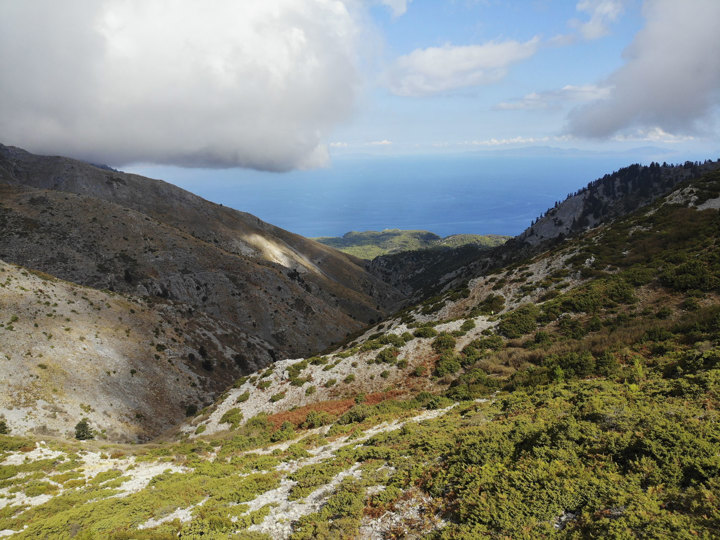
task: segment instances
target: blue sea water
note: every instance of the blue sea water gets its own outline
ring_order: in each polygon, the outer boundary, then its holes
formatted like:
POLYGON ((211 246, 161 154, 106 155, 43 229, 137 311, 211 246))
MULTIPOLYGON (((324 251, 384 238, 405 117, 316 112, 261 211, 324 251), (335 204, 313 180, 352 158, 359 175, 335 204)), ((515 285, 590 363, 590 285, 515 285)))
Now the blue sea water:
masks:
POLYGON ((529 154, 380 157, 374 156, 337 157, 327 169, 280 174, 245 170, 200 170, 154 167, 138 167, 132 171, 172 182, 205 198, 255 215, 268 222, 304 236, 339 236, 349 231, 381 230, 388 228, 429 230, 442 236, 463 233, 515 235, 523 231, 540 214, 589 182, 630 163, 650 161, 641 157, 622 155, 535 155, 529 154))

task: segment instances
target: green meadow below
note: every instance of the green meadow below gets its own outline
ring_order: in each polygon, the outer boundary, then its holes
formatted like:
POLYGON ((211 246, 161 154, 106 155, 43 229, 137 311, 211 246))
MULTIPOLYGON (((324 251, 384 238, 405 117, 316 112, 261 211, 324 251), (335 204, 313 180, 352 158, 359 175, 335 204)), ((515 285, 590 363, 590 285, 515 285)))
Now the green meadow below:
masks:
POLYGON ((508 240, 511 236, 493 235, 461 234, 451 235, 443 238, 429 231, 419 230, 386 229, 381 231, 348 232, 341 237, 324 237, 314 238, 314 240, 354 256, 364 259, 372 259, 378 256, 416 250, 439 248, 453 248, 468 245, 473 245, 485 248, 495 247, 501 245, 508 240))

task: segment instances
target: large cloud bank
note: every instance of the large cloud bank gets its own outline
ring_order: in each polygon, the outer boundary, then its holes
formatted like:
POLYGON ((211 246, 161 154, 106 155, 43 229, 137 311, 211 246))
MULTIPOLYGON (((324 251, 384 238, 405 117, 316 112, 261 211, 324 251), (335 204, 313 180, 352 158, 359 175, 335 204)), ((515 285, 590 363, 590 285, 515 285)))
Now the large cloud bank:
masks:
POLYGON ((576 135, 588 137, 608 137, 627 129, 658 129, 671 133, 687 133, 704 129, 702 122, 720 102, 720 4, 720 0, 647 0, 643 9, 647 24, 637 35, 625 54, 627 62, 608 79, 607 84, 613 87, 608 98, 582 106, 571 113, 569 120, 569 131, 576 135))
POLYGON ((358 29, 350 6, 339 0, 84 0, 24 0, 0 2, 0 140, 39 152, 64 154, 113 165, 141 162, 204 167, 248 167, 277 171, 323 165, 328 155, 321 141, 352 111, 357 85, 355 54, 358 29))

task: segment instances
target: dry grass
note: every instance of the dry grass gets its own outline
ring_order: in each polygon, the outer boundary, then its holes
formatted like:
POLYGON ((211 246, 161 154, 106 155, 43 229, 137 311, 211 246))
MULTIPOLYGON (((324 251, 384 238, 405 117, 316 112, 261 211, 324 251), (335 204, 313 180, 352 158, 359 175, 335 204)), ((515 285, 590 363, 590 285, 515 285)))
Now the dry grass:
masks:
MULTIPOLYGON (((305 421, 308 413, 314 411, 327 413, 338 417, 356 405, 355 399, 347 399, 326 401, 315 403, 289 411, 285 411, 268 416, 268 420, 275 429, 287 421, 297 427, 305 421)), ((374 393, 366 395, 363 403, 369 405, 374 405, 386 400, 396 398, 404 394, 400 389, 394 391, 374 393)))

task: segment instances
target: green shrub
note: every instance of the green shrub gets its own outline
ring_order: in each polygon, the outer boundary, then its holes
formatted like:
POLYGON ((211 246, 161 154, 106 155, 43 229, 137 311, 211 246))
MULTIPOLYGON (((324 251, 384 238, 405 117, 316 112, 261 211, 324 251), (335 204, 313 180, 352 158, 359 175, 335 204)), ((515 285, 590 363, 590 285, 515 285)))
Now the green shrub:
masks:
POLYGON ((295 433, 293 424, 288 421, 284 421, 280 428, 272 433, 270 438, 271 442, 280 442, 291 439, 295 437, 295 433))
POLYGON ((542 365, 550 372, 555 372, 559 367, 567 378, 578 377, 585 377, 596 373, 596 362, 594 357, 590 352, 586 351, 581 353, 576 352, 572 352, 559 355, 550 355, 543 360, 542 365))
POLYGON ((434 328, 430 327, 421 327, 415 330, 414 335, 417 338, 428 338, 436 336, 438 333, 434 328))
POLYGON ((222 415, 219 422, 221 424, 225 423, 230 424, 232 429, 236 429, 243 420, 243 414, 239 408, 231 408, 222 415))
POLYGON ((355 379, 355 375, 353 374, 348 374, 343 380, 344 383, 348 384, 354 381, 355 379))
POLYGON ((594 313, 603 308, 609 308, 619 304, 629 304, 635 301, 632 286, 620 276, 614 276, 607 278, 597 279, 589 283, 571 290, 543 304, 543 318, 547 321, 555 320, 562 312, 587 313, 594 313))
POLYGON ((460 375, 451 385, 446 394, 448 398, 460 401, 476 399, 485 396, 499 388, 500 384, 498 380, 490 377, 481 369, 473 369, 467 373, 460 375))
POLYGON ((381 337, 378 341, 383 344, 390 344, 396 347, 401 347, 405 344, 405 340, 402 337, 395 334, 386 334, 381 337))
POLYGON ((379 352, 375 359, 375 363, 381 363, 394 364, 400 351, 394 347, 388 347, 379 352))
POLYGON ((359 423, 370 417, 373 411, 371 406, 359 404, 350 409, 338 418, 337 423, 343 425, 354 423, 359 423))
POLYGON ((717 276, 710 268, 706 262, 699 260, 691 260, 668 269, 660 276, 661 283, 667 287, 679 291, 686 291, 695 289, 703 291, 711 291, 717 288, 720 282, 717 276))
POLYGON ((455 373, 461 369, 461 364, 459 359, 453 352, 444 352, 436 362, 434 374, 439 377, 442 377, 446 375, 455 373))
POLYGON ((491 350, 498 350, 503 348, 505 344, 504 340, 500 336, 496 335, 490 335, 490 336, 483 338, 473 340, 469 345, 474 348, 480 350, 490 349, 491 350))
POLYGON ((236 403, 242 403, 248 400, 250 396, 249 390, 237 396, 239 397, 236 398, 236 403))
MULTIPOLYGON (((505 306, 505 299, 502 295, 490 294, 471 311, 471 316, 484 315, 491 315, 496 314, 503 310, 505 306)), ((496 285, 497 289, 501 288, 505 284, 505 280, 500 280, 496 285)))
POLYGON ((562 334, 572 339, 579 339, 588 334, 586 330, 578 319, 573 318, 569 316, 565 316, 560 319, 558 326, 562 334))
POLYGON ((239 388, 243 385, 249 380, 249 376, 243 376, 236 380, 233 386, 235 388, 239 388))
POLYGON ((467 332, 475 328, 476 326, 475 322, 471 319, 466 319, 463 323, 460 328, 461 331, 466 332, 467 332))
POLYGON ((281 400, 286 396, 286 392, 281 392, 275 394, 270 397, 270 402, 274 403, 281 400))
POLYGON ((456 342, 455 338, 451 335, 442 331, 435 339, 432 343, 432 349, 439 353, 446 351, 455 349, 456 342))
POLYGON ((598 374, 609 377, 615 375, 619 369, 619 364, 613 353, 606 351, 596 359, 595 368, 598 374))
POLYGON ((333 378, 326 381, 326 383, 324 385, 325 388, 329 388, 333 386, 337 383, 337 380, 333 378))
POLYGON ((533 304, 524 304, 513 311, 504 315, 498 325, 498 329, 501 334, 509 338, 518 338, 535 330, 540 312, 539 308, 533 304))
POLYGON ((330 424, 332 421, 332 415, 326 412, 322 411, 314 411, 314 410, 307 413, 305 421, 300 426, 306 429, 310 429, 320 427, 324 425, 330 424))

